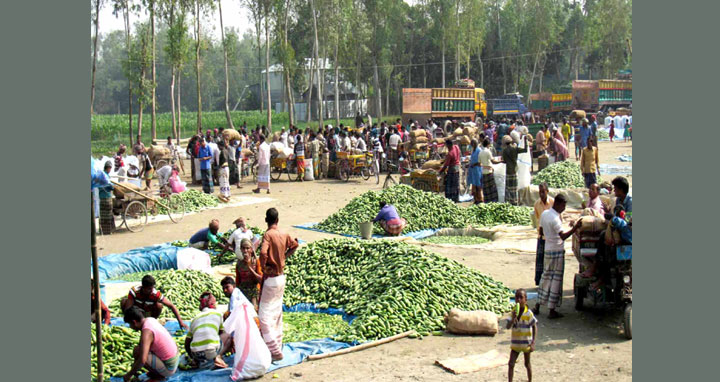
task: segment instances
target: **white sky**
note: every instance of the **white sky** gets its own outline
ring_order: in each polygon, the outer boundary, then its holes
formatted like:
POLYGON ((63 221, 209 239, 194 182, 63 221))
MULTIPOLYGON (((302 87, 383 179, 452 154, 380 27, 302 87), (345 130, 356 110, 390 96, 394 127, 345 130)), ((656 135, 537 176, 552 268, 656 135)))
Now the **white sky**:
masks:
MULTIPOLYGON (((246 31, 252 30, 252 23, 249 12, 241 5, 239 0, 222 0, 223 18, 223 23, 226 28, 234 28, 238 29, 241 35, 246 31)), ((124 30, 122 15, 121 13, 116 17, 113 13, 112 4, 107 3, 100 12, 100 34, 106 34, 115 30, 124 30)), ((212 16, 210 16, 214 30, 210 30, 211 25, 205 23, 202 28, 205 34, 209 33, 219 40, 219 15, 216 8, 212 16)), ((131 14, 130 19, 131 25, 139 21, 149 19, 149 13, 139 15, 135 14, 131 14)), ((94 33, 94 27, 91 22, 91 34, 94 33)), ((192 28, 189 32, 192 32, 192 28)))
MULTIPOLYGON (((241 36, 247 31, 251 31, 253 28, 251 17, 248 10, 240 4, 240 0, 222 0, 223 16, 223 23, 226 28, 234 28, 238 29, 241 36)), ((100 12, 100 34, 106 34, 115 30, 124 30, 122 13, 115 17, 112 12, 112 4, 107 2, 100 12)), ((211 18, 213 31, 207 28, 211 25, 204 23, 205 34, 209 33, 219 40, 219 16, 216 8, 216 10, 211 18)), ((142 15, 130 15, 131 25, 139 21, 148 19, 150 14, 142 15)), ((403 0, 411 6, 419 0, 403 0)), ((91 22, 91 36, 94 32, 94 27, 91 22)), ((192 34, 192 27, 190 31, 192 34)))

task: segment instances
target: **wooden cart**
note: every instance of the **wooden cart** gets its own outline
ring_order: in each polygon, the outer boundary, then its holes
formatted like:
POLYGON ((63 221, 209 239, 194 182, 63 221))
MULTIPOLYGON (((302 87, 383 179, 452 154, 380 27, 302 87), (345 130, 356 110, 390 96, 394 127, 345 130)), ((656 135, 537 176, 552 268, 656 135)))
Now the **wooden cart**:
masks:
POLYGON ((124 224, 129 231, 134 232, 139 232, 143 230, 148 220, 148 212, 154 215, 160 214, 160 208, 163 208, 172 222, 177 223, 182 220, 185 214, 185 205, 182 195, 169 193, 160 191, 155 194, 148 192, 137 191, 118 183, 111 181, 114 186, 122 189, 125 194, 123 198, 119 200, 120 209, 123 220, 122 225, 124 224))

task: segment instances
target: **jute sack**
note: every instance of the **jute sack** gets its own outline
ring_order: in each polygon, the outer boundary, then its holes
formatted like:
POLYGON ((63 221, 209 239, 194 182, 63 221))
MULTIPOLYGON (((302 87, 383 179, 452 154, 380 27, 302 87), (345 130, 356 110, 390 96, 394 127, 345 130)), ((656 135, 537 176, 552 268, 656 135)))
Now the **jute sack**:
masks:
POLYGON ((434 140, 436 144, 441 145, 443 145, 445 141, 445 138, 435 138, 434 140))
POLYGON ((463 134, 467 136, 475 136, 477 132, 478 129, 474 127, 468 126, 467 126, 463 128, 463 134))
POLYGON ((455 137, 463 135, 463 129, 461 128, 456 128, 453 134, 454 138, 455 137))
POLYGON ((581 227, 577 230, 580 232, 597 232, 601 231, 604 227, 605 223, 605 219, 600 217, 594 216, 582 216, 580 219, 581 223, 581 227))
POLYGON ((427 137, 423 135, 424 136, 416 137, 414 140, 415 143, 426 143, 428 142, 428 138, 427 137))
POLYGON ((245 158, 253 156, 253 152, 249 149, 242 149, 241 152, 243 157, 245 158))
POLYGON ((474 311, 463 311, 454 307, 445 315, 444 319, 446 324, 446 328, 449 332, 459 334, 472 334, 495 335, 498 331, 498 320, 497 315, 493 312, 480 310, 474 311))
POLYGON ((229 141, 236 140, 241 140, 242 138, 240 134, 237 130, 228 128, 224 129, 222 133, 224 138, 225 139, 229 141))
POLYGON ((413 151, 423 151, 427 148, 427 144, 425 143, 418 143, 420 144, 416 144, 411 147, 413 151))
POLYGON ((425 137, 426 135, 426 133, 424 129, 418 129, 416 130, 411 132, 411 136, 416 138, 421 137, 425 137))
POLYGON ((581 119, 586 118, 586 112, 583 110, 573 110, 570 115, 570 118, 573 119, 581 119))
POLYGON ((460 143, 463 145, 468 145, 471 143, 471 139, 470 137, 466 135, 462 135, 460 138, 460 143))
POLYGON ((431 161, 427 161, 422 165, 421 169, 437 169, 441 168, 443 164, 443 160, 429 160, 431 161))
POLYGON ((148 150, 148 155, 153 162, 156 158, 160 158, 169 156, 170 155, 170 151, 167 147, 156 145, 151 145, 151 146, 148 150))
POLYGON ((117 184, 124 186, 125 188, 117 186, 113 188, 113 193, 116 198, 124 198, 125 193, 133 193, 129 191, 126 191, 126 187, 127 188, 137 191, 139 191, 142 189, 134 184, 127 182, 120 182, 117 184))

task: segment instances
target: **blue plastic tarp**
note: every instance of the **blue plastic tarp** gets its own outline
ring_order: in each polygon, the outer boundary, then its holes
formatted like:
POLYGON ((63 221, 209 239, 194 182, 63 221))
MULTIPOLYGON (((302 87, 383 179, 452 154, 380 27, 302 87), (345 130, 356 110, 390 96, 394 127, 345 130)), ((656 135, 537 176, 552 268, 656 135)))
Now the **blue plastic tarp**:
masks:
MULTIPOLYGON (((353 346, 352 344, 334 341, 328 338, 299 342, 287 343, 283 344, 283 359, 270 365, 269 372, 285 367, 302 363, 309 355, 329 353, 353 346)), ((225 369, 217 370, 190 370, 186 371, 178 369, 174 375, 167 379, 168 382, 227 382, 231 376, 234 356, 224 357, 225 362, 231 367, 225 369)), ((283 306, 283 311, 292 312, 310 312, 342 315, 344 320, 351 323, 356 317, 346 313, 343 309, 331 308, 318 308, 313 304, 298 304, 291 307, 283 306)), ((164 326, 173 336, 180 327, 176 320, 168 320, 164 326)), ((129 326, 120 318, 111 318, 111 325, 129 326)), ((110 378, 114 382, 120 382, 123 378, 110 378)), ((191 321, 184 321, 189 326, 191 321)))
POLYGON ((612 175, 632 175, 632 166, 623 166, 607 164, 600 164, 600 170, 603 174, 612 175))
MULTIPOLYGON (((303 229, 331 234, 354 238, 361 238, 361 236, 356 235, 344 234, 340 234, 323 230, 316 228, 318 223, 305 223, 307 224, 295 225, 292 227, 303 229)), ((427 230, 416 231, 403 234, 400 236, 410 237, 419 240, 433 235, 441 229, 425 229, 427 230)), ((372 235, 373 238, 383 238, 386 236, 375 234, 372 235)))
POLYGON ((177 252, 178 248, 167 243, 158 245, 144 247, 131 250, 124 253, 107 255, 98 259, 99 278, 101 283, 107 280, 124 274, 177 268, 177 252))

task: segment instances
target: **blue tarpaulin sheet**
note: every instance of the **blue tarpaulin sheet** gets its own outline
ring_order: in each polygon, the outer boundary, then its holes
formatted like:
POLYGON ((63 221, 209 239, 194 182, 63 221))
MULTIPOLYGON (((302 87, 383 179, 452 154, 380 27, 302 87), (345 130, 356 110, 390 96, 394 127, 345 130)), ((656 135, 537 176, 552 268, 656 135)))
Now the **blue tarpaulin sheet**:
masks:
MULTIPOLYGON (((340 234, 327 231, 316 228, 314 227, 319 223, 305 223, 307 224, 295 225, 292 227, 303 229, 331 234, 336 234, 342 236, 354 238, 361 238, 361 236, 356 235, 344 234, 340 234)), ((406 233, 400 236, 411 237, 417 240, 419 240, 433 235, 441 229, 428 229, 424 230, 406 233)), ((383 238, 386 236, 375 234, 372 235, 373 238, 383 238)))
POLYGON ((124 253, 107 255, 98 259, 98 265, 100 282, 125 274, 132 273, 177 268, 177 252, 178 248, 167 243, 158 245, 144 247, 131 250, 124 253))
MULTIPOLYGON (((270 372, 281 368, 298 364, 302 362, 310 355, 328 353, 354 346, 354 344, 339 342, 327 338, 283 344, 283 359, 272 364, 268 370, 270 372)), ((186 371, 178 369, 174 375, 167 379, 168 382, 227 382, 232 372, 233 356, 223 358, 230 367, 225 369, 217 370, 190 370, 186 371)), ((283 311, 290 312, 310 312, 342 315, 344 320, 351 323, 356 317, 346 313, 343 309, 329 308, 324 309, 318 308, 313 304, 298 304, 291 307, 283 306, 283 311)), ((180 327, 176 320, 166 321, 165 327, 173 336, 180 327)), ((111 318, 111 325, 129 326, 121 318, 111 318)), ((120 382, 123 378, 110 378, 114 382, 120 382)), ((190 326, 190 321, 186 321, 186 325, 190 326)))
POLYGON ((600 170, 603 174, 612 175, 632 175, 632 166, 624 166, 605 164, 600 164, 600 170))

